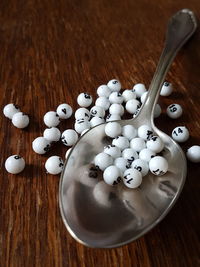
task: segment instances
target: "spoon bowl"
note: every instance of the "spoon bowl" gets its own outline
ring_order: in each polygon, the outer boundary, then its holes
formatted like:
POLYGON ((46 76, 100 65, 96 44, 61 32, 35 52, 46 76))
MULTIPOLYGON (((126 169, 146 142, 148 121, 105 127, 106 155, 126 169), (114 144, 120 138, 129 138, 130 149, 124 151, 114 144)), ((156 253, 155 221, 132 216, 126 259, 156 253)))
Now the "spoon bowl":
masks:
POLYGON ((98 171, 94 168, 93 161, 95 156, 102 151, 105 146, 111 143, 111 139, 105 135, 105 123, 92 128, 81 137, 69 154, 61 177, 59 191, 59 201, 61 213, 65 226, 73 237, 81 243, 90 247, 101 247, 108 248, 120 246, 128 243, 136 239, 146 233, 161 221, 174 205, 180 194, 184 184, 186 176, 186 161, 183 151, 175 141, 157 128, 154 124, 153 117, 154 108, 157 101, 164 78, 177 52, 182 46, 191 36, 194 32, 196 28, 196 21, 193 13, 189 9, 184 9, 175 14, 170 20, 168 27, 165 46, 161 56, 146 99, 139 113, 134 119, 118 121, 122 126, 130 124, 137 128, 145 124, 152 127, 154 134, 158 135, 163 141, 165 146, 162 154, 167 159, 169 167, 168 172, 161 176, 156 176, 150 173, 144 177, 141 185, 136 189, 130 189, 121 183, 116 186, 111 186, 104 183, 102 176, 102 172, 98 171))

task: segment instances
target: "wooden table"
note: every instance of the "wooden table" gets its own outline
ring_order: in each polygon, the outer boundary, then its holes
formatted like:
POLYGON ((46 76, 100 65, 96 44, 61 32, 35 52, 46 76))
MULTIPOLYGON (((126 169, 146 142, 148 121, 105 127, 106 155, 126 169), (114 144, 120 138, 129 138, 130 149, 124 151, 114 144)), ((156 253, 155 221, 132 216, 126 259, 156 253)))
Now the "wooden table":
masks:
MULTIPOLYGON (((200 214, 199 210, 200 196, 200 164, 188 163, 188 172, 186 184, 178 202, 162 222, 147 234, 131 244, 113 249, 96 249, 88 248, 76 242, 67 231, 61 219, 58 202, 58 194, 59 178, 45 173, 44 164, 49 155, 59 155, 64 158, 66 148, 61 144, 55 146, 48 154, 41 156, 32 151, 31 143, 37 136, 41 136, 45 127, 42 116, 48 111, 55 110, 59 103, 67 102, 77 109, 76 98, 79 92, 87 91, 96 97, 95 88, 113 78, 117 78, 121 81, 123 88, 131 88, 135 83, 142 82, 148 87, 155 69, 163 43, 166 24, 169 17, 179 9, 189 7, 200 17, 200 0, 155 0, 149 1, 145 0, 77 1, 60 0, 56 1, 27 1, 1 0, 0 5, 0 95, 1 110, 8 103, 17 103, 22 111, 30 115, 30 124, 27 129, 21 130, 14 127, 9 119, 1 116, 0 148, 1 154, 0 201, 0 266, 4 267, 23 266, 27 267, 36 266, 103 267, 128 266, 195 267, 200 266, 200 255, 199 234, 200 214), (20 175, 9 175, 3 166, 6 158, 13 154, 20 154, 26 161, 26 168, 20 175)), ((199 29, 192 39, 178 55, 166 79, 174 84, 174 92, 170 97, 160 99, 163 112, 156 124, 169 134, 176 125, 185 125, 189 128, 191 137, 183 146, 184 151, 193 144, 200 144, 200 71, 199 29), (165 109, 171 103, 180 103, 184 110, 183 116, 177 120, 171 120, 166 116, 165 109)), ((60 124, 61 131, 72 127, 74 118, 60 124)))

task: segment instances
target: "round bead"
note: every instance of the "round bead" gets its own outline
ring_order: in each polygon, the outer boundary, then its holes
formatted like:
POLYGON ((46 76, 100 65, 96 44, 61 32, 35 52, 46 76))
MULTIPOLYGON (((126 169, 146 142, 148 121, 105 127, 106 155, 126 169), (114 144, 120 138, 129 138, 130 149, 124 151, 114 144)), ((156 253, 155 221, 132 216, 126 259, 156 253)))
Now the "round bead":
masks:
POLYGON ((124 171, 130 167, 130 163, 129 165, 128 160, 122 157, 118 157, 120 158, 116 158, 114 161, 114 165, 119 168, 122 173, 124 173, 124 171))
POLYGON ((182 114, 183 111, 181 106, 178 104, 172 104, 167 107, 167 111, 166 112, 169 117, 173 119, 175 119, 179 118, 182 114))
POLYGON ((90 110, 90 112, 92 116, 103 117, 105 116, 105 111, 102 107, 98 106, 93 106, 90 110))
POLYGON ((136 97, 139 98, 141 97, 143 93, 147 91, 144 84, 140 83, 136 84, 133 86, 133 92, 137 93, 136 94, 136 97))
POLYGON ((145 102, 148 92, 147 90, 146 92, 145 92, 141 95, 140 100, 142 104, 145 102))
POLYGON ((65 155, 65 159, 67 159, 70 152, 72 148, 70 148, 66 151, 65 155))
POLYGON ((106 183, 110 185, 115 185, 119 183, 120 181, 121 183, 121 173, 120 169, 115 166, 116 165, 112 165, 108 167, 104 170, 103 174, 103 178, 105 182, 106 183))
POLYGON ((105 134, 110 137, 113 138, 114 138, 120 135, 122 131, 122 129, 121 125, 117 122, 108 122, 105 127, 105 134))
POLYGON ((121 120, 121 116, 117 114, 108 114, 106 118, 106 122, 108 122, 112 121, 121 120))
POLYGON ((164 144, 161 138, 157 136, 153 136, 149 139, 151 140, 148 140, 146 144, 147 148, 156 153, 158 153, 162 151, 164 147, 164 144))
POLYGON ((25 167, 25 162, 23 158, 18 155, 13 155, 9 157, 8 157, 5 162, 5 167, 7 171, 8 172, 12 174, 17 174, 23 171, 25 167))
POLYGON ((85 108, 80 108, 76 110, 75 115, 75 116, 76 121, 78 119, 83 119, 81 118, 88 119, 89 120, 91 115, 89 110, 85 108))
POLYGON ((140 159, 145 161, 148 162, 156 155, 156 153, 146 148, 142 149, 139 153, 139 157, 140 159))
POLYGON ((154 114, 154 118, 156 118, 160 116, 162 111, 161 108, 162 107, 158 104, 155 105, 154 114))
POLYGON ((172 84, 168 82, 164 82, 164 83, 161 89, 160 94, 162 96, 168 96, 172 93, 173 89, 173 88, 172 84))
POLYGON ((113 158, 117 158, 121 156, 121 150, 117 147, 114 145, 108 145, 104 147, 104 153, 108 154, 109 155, 113 158))
POLYGON ((134 126, 130 125, 126 125, 122 127, 122 135, 127 138, 129 139, 127 140, 131 140, 137 136, 137 130, 134 126))
POLYGON ((86 93, 82 93, 78 95, 77 100, 78 105, 82 107, 86 107, 85 108, 90 106, 92 103, 92 99, 91 95, 90 95, 86 93))
POLYGON ((89 129, 90 129, 90 122, 86 119, 77 119, 74 125, 74 128, 77 133, 81 134, 84 130, 89 129))
POLYGON ((97 88, 97 93, 99 97, 107 97, 108 98, 111 93, 111 91, 107 85, 102 85, 97 88))
POLYGON ((115 188, 112 187, 107 185, 104 181, 99 181, 95 186, 93 192, 93 196, 97 204, 104 206, 105 208, 108 207, 108 208, 111 207, 111 199, 115 197, 116 197, 116 193, 115 188))
POLYGON ((93 117, 90 121, 90 126, 93 127, 94 127, 105 122, 104 118, 95 116, 96 117, 93 117))
POLYGON ((109 102, 108 98, 102 96, 102 97, 97 98, 95 102, 95 106, 98 106, 104 109, 104 110, 108 110, 110 106, 110 100, 109 102))
POLYGON ((139 152, 143 149, 146 148, 146 144, 144 140, 145 139, 143 139, 139 137, 135 137, 137 138, 133 138, 130 142, 130 147, 136 151, 139 152))
POLYGON ((189 137, 189 133, 188 129, 184 126, 179 126, 175 128, 172 132, 172 138, 177 142, 181 143, 187 141, 189 137))
POLYGON ((120 104, 114 103, 113 105, 112 103, 109 109, 109 113, 112 114, 116 114, 120 116, 122 116, 124 113, 124 107, 120 104))
POLYGON ((114 140, 113 138, 112 144, 118 147, 122 150, 123 150, 129 147, 129 141, 126 137, 122 136, 117 136, 114 140))
POLYGON ((59 141, 60 137, 61 137, 61 133, 59 129, 55 127, 51 127, 53 128, 48 128, 44 130, 43 134, 44 138, 45 138, 51 142, 55 142, 59 141))
POLYGON ((143 125, 139 127, 138 130, 138 136, 141 138, 145 140, 149 140, 153 134, 152 128, 149 126, 147 125, 143 125))
POLYGON ((122 104, 124 100, 122 95, 120 94, 122 93, 116 92, 112 92, 109 97, 109 100, 111 104, 115 103, 122 104))
POLYGON ((186 155, 188 159, 192 162, 196 163, 200 162, 200 147, 199 145, 195 145, 191 147, 187 150, 186 155))
POLYGON ((132 99, 136 99, 136 93, 129 89, 125 89, 127 90, 124 90, 122 94, 124 101, 125 102, 127 102, 132 99))
POLYGON ((59 126, 57 125, 61 122, 60 121, 58 114, 54 111, 50 111, 45 114, 43 119, 46 126, 49 127, 54 127, 59 126))
POLYGON ((122 153, 122 157, 128 160, 128 164, 129 162, 130 164, 136 159, 138 159, 138 154, 134 149, 130 148, 127 148, 123 150, 122 153))
POLYGON ((47 172, 53 175, 56 175, 62 172, 64 164, 63 160, 58 156, 52 156, 47 159, 45 164, 45 168, 47 172))
POLYGON ((56 112, 60 118, 61 119, 67 119, 71 117, 73 112, 72 107, 69 105, 65 103, 61 104, 57 107, 56 112))
POLYGON ((3 112, 5 116, 6 117, 10 119, 12 119, 13 115, 19 112, 20 112, 20 110, 18 106, 12 103, 8 104, 4 107, 3 112))
POLYGON ((137 170, 137 171, 141 172, 142 176, 143 177, 147 175, 149 170, 149 167, 147 162, 143 160, 139 159, 137 159, 133 161, 131 166, 132 168, 137 170))
POLYGON ((37 137, 32 143, 32 147, 35 152, 39 154, 44 154, 48 151, 49 151, 51 145, 50 141, 43 137, 37 137))
POLYGON ((137 109, 139 109, 141 105, 139 101, 135 99, 132 99, 127 102, 125 107, 128 113, 129 112, 130 114, 134 114, 135 113, 137 109))
POLYGON ((155 175, 162 175, 166 173, 168 169, 168 164, 167 160, 163 157, 160 156, 156 156, 152 158, 149 162, 149 168, 151 172, 155 175))
POLYGON ((142 176, 140 172, 135 169, 130 169, 132 168, 125 170, 123 177, 123 181, 126 186, 130 188, 135 188, 139 187, 142 182, 142 176))
POLYGON ((61 136, 61 140, 64 145, 68 146, 72 146, 76 143, 78 139, 78 135, 75 130, 71 129, 68 129, 64 131, 61 136))
POLYGON ((12 118, 12 124, 16 127, 21 129, 27 127, 29 123, 29 119, 28 115, 25 114, 21 112, 18 112, 14 114, 12 118))
POLYGON ((107 85, 112 92, 119 92, 121 89, 121 84, 118 80, 114 79, 113 79, 109 81, 107 85))
POLYGON ((111 156, 103 152, 99 153, 99 154, 95 156, 94 161, 96 167, 103 171, 109 166, 113 164, 113 160, 111 156))

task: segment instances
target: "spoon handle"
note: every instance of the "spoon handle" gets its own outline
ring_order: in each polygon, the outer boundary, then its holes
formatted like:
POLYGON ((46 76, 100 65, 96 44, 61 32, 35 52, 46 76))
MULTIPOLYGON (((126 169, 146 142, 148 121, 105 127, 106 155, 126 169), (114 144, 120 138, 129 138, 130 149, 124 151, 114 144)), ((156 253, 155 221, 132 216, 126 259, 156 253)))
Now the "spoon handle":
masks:
POLYGON ((153 124, 153 114, 154 108, 160 93, 161 88, 168 70, 171 65, 173 60, 180 49, 194 33, 197 27, 197 22, 194 14, 191 10, 187 9, 182 9, 172 16, 169 21, 167 30, 166 35, 165 45, 161 55, 154 75, 149 88, 149 92, 146 99, 145 103, 141 111, 144 117, 150 119, 153 124))

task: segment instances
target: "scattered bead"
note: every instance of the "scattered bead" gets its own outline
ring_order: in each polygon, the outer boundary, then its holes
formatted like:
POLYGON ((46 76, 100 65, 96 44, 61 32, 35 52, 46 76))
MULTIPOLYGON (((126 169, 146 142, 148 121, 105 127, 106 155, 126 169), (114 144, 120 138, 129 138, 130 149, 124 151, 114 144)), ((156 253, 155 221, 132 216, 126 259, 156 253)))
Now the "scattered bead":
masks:
POLYGON ((7 171, 8 172, 12 174, 17 174, 23 171, 25 167, 25 162, 23 158, 18 155, 13 155, 9 157, 8 157, 5 162, 5 167, 7 171))
POLYGON ((122 131, 122 129, 121 125, 117 122, 108 122, 105 127, 105 134, 110 137, 113 138, 114 138, 120 135, 122 131))
POLYGON ((43 137, 37 137, 32 143, 32 147, 35 152, 39 154, 44 154, 48 151, 49 151, 51 145, 50 141, 43 137))
POLYGON ((114 145, 108 145, 104 147, 104 153, 108 154, 109 155, 113 158, 119 158, 121 155, 121 150, 117 147, 114 145))
POLYGON ((78 119, 83 119, 81 118, 88 119, 89 120, 91 115, 89 110, 85 108, 80 108, 76 110, 75 115, 75 116, 76 121, 78 119))
POLYGON ((191 162, 198 163, 200 162, 200 147, 199 145, 195 145, 191 147, 187 150, 186 155, 187 157, 191 162))
POLYGON ((104 97, 108 98, 111 93, 111 91, 107 85, 102 85, 97 88, 97 93, 99 97, 104 97))
POLYGON ((136 99, 136 93, 129 89, 125 89, 127 90, 124 90, 122 94, 124 101, 125 102, 127 102, 132 99, 136 99))
POLYGON ((173 88, 172 84, 168 82, 164 82, 164 83, 161 89, 160 94, 162 96, 168 96, 172 93, 173 89, 173 88))
POLYGON ((77 119, 74 125, 74 128, 76 132, 80 134, 85 130, 86 130, 90 129, 90 125, 91 126, 89 121, 86 119, 77 119))
POLYGON ((93 106, 90 110, 91 115, 93 116, 102 117, 102 119, 105 115, 105 111, 102 107, 98 106, 93 106))
POLYGON ((76 143, 78 139, 78 135, 75 130, 71 129, 68 129, 64 131, 61 136, 61 140, 64 145, 68 146, 72 146, 76 143))
POLYGON ((111 104, 118 103, 118 104, 122 104, 124 100, 123 95, 122 97, 121 93, 117 92, 112 92, 109 97, 109 100, 111 104))
POLYGON ((145 161, 148 162, 156 155, 156 153, 147 148, 142 149, 139 153, 139 157, 140 159, 145 161))
POLYGON ((126 137, 122 136, 117 136, 114 140, 113 138, 112 145, 114 145, 118 147, 122 150, 123 150, 129 147, 129 141, 126 137))
POLYGON ((143 160, 139 159, 137 159, 133 161, 131 166, 132 168, 137 170, 137 171, 141 172, 141 173, 143 177, 147 175, 149 170, 149 167, 147 162, 143 160))
POLYGON ((96 117, 93 117, 90 121, 90 126, 93 127, 94 127, 105 122, 104 118, 95 116, 96 117))
POLYGON ((133 99, 129 100, 126 104, 125 107, 128 113, 129 112, 130 114, 134 114, 135 113, 137 109, 139 109, 141 105, 139 101, 135 99, 133 99))
POLYGON ((104 170, 103 177, 104 181, 108 184, 111 185, 115 185, 119 183, 120 181, 121 183, 121 171, 114 165, 112 165, 108 167, 104 170))
POLYGON ((54 127, 58 126, 59 122, 60 124, 60 119, 58 115, 55 111, 50 111, 45 114, 43 119, 46 126, 49 127, 54 127))
POLYGON ((137 135, 137 130, 134 126, 130 125, 126 125, 122 127, 122 135, 127 138, 128 138, 129 141, 136 137, 137 135))
POLYGON ((104 109, 105 111, 109 109, 110 105, 110 100, 109 102, 108 98, 102 96, 102 97, 97 98, 95 102, 95 106, 98 106, 104 109))
POLYGON ((120 104, 114 103, 113 105, 112 103, 109 109, 109 113, 112 114, 116 114, 120 116, 122 116, 124 113, 124 107, 120 104))
POLYGON ((147 142, 146 144, 147 148, 156 153, 158 153, 162 151, 164 147, 164 143, 163 142, 159 136, 152 136, 147 142))
POLYGON ((58 156, 52 156, 48 158, 45 164, 45 168, 47 172, 53 175, 56 175, 62 172, 64 164, 63 160, 58 156))
POLYGON ((86 107, 85 108, 90 106, 92 103, 92 99, 91 95, 90 95, 86 93, 82 93, 78 95, 77 100, 78 105, 82 107, 86 107))
POLYGON ((147 141, 148 140, 150 139, 153 134, 152 128, 150 126, 146 125, 143 125, 139 127, 138 130, 138 136, 143 139, 147 141))
POLYGON ((168 164, 167 160, 163 157, 160 156, 156 156, 152 158, 149 162, 149 168, 151 172, 155 175, 162 175, 166 173, 168 169, 168 164))
POLYGON ((44 130, 43 134, 44 138, 45 138, 51 142, 56 142, 60 140, 61 134, 60 130, 58 128, 54 127, 50 128, 48 128, 44 130))
POLYGON ((107 85, 112 92, 119 92, 121 89, 121 84, 118 80, 114 79, 113 79, 109 81, 107 85))
POLYGON ((67 119, 71 117, 73 112, 72 107, 69 105, 65 103, 61 104, 57 107, 56 112, 60 118, 61 119, 67 119))
POLYGON ((140 83, 136 84, 133 86, 133 92, 137 93, 136 94, 136 97, 139 98, 141 97, 143 93, 147 91, 144 84, 140 83))
POLYGON ((189 133, 188 129, 184 126, 179 126, 175 128, 172 132, 172 138, 177 142, 181 143, 187 141, 189 137, 189 133))
POLYGON ((139 137, 135 137, 137 138, 133 138, 130 142, 130 147, 136 151, 139 152, 143 149, 147 147, 146 146, 145 140, 139 137))
POLYGON ((117 120, 121 120, 121 116, 117 114, 108 114, 106 118, 106 122, 116 121, 117 120))
POLYGON ((104 171, 108 166, 112 165, 113 161, 112 157, 106 153, 102 152, 98 154, 97 154, 94 159, 95 166, 101 170, 104 171))
POLYGON ((18 106, 12 103, 9 104, 8 104, 3 108, 3 112, 5 116, 6 117, 10 119, 12 119, 12 118, 14 115, 15 114, 19 112, 20 112, 20 110, 18 106))
POLYGON ((126 186, 130 188, 135 188, 139 187, 142 182, 142 175, 138 170, 130 168, 130 169, 125 170, 123 178, 123 181, 126 186))
POLYGON ((14 114, 12 118, 12 124, 16 127, 21 129, 27 127, 29 123, 29 119, 28 115, 25 114, 21 112, 18 112, 14 114))
POLYGON ((183 111, 181 106, 178 104, 172 104, 168 106, 166 112, 167 114, 170 118, 175 119, 179 118, 182 114, 183 111))

